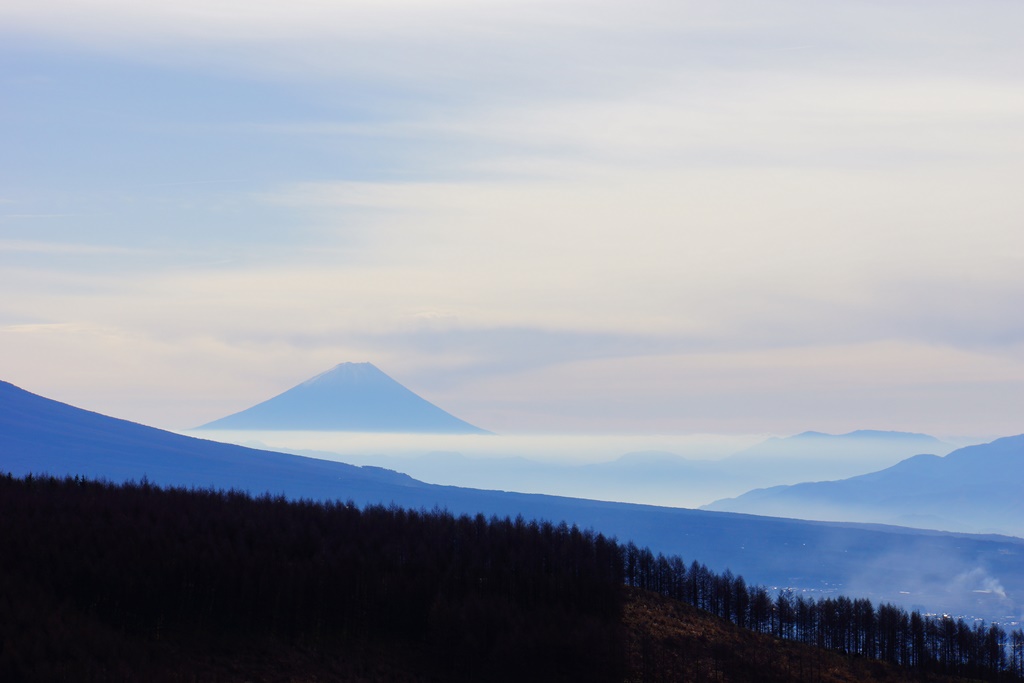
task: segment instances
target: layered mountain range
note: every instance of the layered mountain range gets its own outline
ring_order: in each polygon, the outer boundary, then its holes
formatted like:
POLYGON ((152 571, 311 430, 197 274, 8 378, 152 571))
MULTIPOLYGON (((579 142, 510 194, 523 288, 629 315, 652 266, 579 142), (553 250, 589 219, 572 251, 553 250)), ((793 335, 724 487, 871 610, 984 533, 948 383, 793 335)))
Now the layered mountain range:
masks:
MULTIPOLYGON (((927 532, 895 527, 797 521, 746 515, 429 485, 393 471, 252 449, 175 434, 75 408, 0 382, 0 471, 22 476, 29 474, 78 475, 115 481, 147 479, 156 485, 245 490, 318 500, 350 500, 361 505, 378 503, 416 509, 443 508, 463 514, 563 521, 670 554, 696 559, 717 570, 731 569, 753 582, 825 593, 837 590, 923 609, 933 608, 999 620, 1024 612, 1024 539, 927 532)), ((978 448, 967 456, 985 452, 978 448)))

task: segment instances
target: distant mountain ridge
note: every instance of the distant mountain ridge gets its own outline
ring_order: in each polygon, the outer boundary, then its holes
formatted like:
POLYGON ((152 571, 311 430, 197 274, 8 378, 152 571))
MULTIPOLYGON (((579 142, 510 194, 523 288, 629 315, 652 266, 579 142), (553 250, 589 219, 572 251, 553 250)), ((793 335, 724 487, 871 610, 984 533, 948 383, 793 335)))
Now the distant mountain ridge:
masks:
POLYGON ((369 363, 342 363, 272 398, 239 412, 200 426, 195 429, 246 430, 292 430, 414 433, 483 434, 488 432, 456 417, 420 397, 369 363))
POLYGON ((913 456, 883 470, 835 481, 811 482, 753 490, 735 498, 718 500, 702 509, 820 520, 837 520, 893 524, 978 533, 1001 533, 1024 537, 1024 434, 956 450, 943 457, 927 454, 913 456))
MULTIPOLYGON (((338 442, 336 447, 305 449, 278 443, 276 449, 301 455, 383 466, 404 472, 424 482, 480 489, 496 489, 675 507, 695 507, 742 494, 752 489, 810 481, 836 480, 882 469, 923 451, 948 453, 954 446, 924 434, 864 430, 838 435, 810 432, 788 437, 773 437, 727 457, 711 458, 689 457, 665 450, 627 451, 612 461, 570 462, 558 459, 558 455, 521 449, 507 451, 497 458, 473 452, 473 443, 450 443, 435 451, 424 448, 418 453, 395 454, 365 448, 355 449, 338 442)), ((259 442, 248 441, 260 448, 268 448, 259 442)))
POLYGON ((765 463, 771 463, 772 467, 787 472, 787 479, 780 480, 766 471, 763 486, 801 481, 813 481, 830 480, 858 475, 888 467, 908 457, 923 453, 944 455, 954 450, 955 446, 929 435, 916 433, 865 429, 842 434, 832 434, 810 431, 787 437, 772 437, 724 459, 723 464, 754 469, 762 468, 765 463))
POLYGON ((843 434, 832 434, 815 431, 807 431, 788 437, 773 437, 739 452, 731 457, 741 459, 782 455, 791 458, 818 456, 823 450, 856 452, 863 451, 867 453, 881 448, 905 454, 908 448, 915 448, 920 453, 937 453, 944 454, 950 452, 955 447, 929 435, 909 432, 874 430, 862 429, 843 434))
POLYGON ((809 439, 864 439, 901 440, 936 442, 940 441, 932 436, 920 433, 883 430, 861 429, 838 435, 810 430, 795 435, 789 438, 794 440, 809 439))

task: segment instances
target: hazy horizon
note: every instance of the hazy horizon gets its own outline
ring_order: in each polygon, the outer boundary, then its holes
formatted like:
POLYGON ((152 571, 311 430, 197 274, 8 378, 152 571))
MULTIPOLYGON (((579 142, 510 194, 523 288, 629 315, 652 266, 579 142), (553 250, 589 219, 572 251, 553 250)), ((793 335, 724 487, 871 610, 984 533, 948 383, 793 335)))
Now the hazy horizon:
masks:
POLYGON ((322 431, 254 430, 182 430, 185 435, 268 450, 277 450, 357 465, 389 468, 428 483, 655 505, 693 508, 767 486, 844 478, 884 469, 923 451, 942 456, 957 448, 984 440, 937 442, 927 451, 902 443, 900 439, 878 439, 869 444, 804 445, 781 439, 783 452, 757 451, 775 439, 764 435, 551 435, 399 434, 322 431))

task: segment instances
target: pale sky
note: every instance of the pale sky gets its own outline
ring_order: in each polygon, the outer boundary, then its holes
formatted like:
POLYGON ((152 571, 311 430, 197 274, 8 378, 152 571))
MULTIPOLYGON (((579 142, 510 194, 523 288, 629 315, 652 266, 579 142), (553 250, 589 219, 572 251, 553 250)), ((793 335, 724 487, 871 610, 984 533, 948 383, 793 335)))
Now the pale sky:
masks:
POLYGON ((0 379, 87 408, 161 427, 185 429, 252 405, 343 361, 370 361, 422 396, 480 427, 500 432, 774 433, 895 429, 945 435, 1003 435, 1024 432, 1024 4, 1014 0, 938 1, 620 2, 419 0, 291 1, 0 0, 0 379))

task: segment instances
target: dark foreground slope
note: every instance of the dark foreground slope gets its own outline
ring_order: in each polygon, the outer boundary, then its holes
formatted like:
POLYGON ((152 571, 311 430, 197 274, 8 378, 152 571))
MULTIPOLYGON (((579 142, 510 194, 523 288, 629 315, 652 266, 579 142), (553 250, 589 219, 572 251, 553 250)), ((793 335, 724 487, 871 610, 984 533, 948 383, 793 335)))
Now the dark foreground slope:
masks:
POLYGON ((996 621, 1024 613, 1024 539, 943 534, 906 529, 808 522, 725 513, 428 485, 392 471, 251 449, 178 435, 71 407, 0 382, 0 472, 80 475, 119 482, 146 478, 160 486, 208 487, 285 495, 288 499, 353 500, 357 505, 380 504, 430 510, 438 506, 456 514, 482 514, 568 522, 669 554, 696 557, 718 572, 727 569, 769 586, 787 586, 818 591, 836 591, 893 601, 910 608, 977 616, 996 621))
POLYGON ((741 577, 716 575, 697 565, 684 571, 676 558, 654 558, 649 552, 567 526, 380 508, 304 503, 210 491, 161 490, 148 484, 121 486, 71 479, 2 477, 0 485, 0 575, 0 681, 653 681, 710 680, 735 682, 956 680, 936 677, 935 671, 948 669, 946 647, 964 643, 951 663, 992 680, 1019 680, 1020 659, 998 663, 981 656, 981 640, 969 631, 949 639, 936 630, 936 645, 909 643, 890 653, 887 644, 907 641, 887 636, 886 608, 864 613, 870 623, 851 638, 849 622, 831 623, 832 601, 821 602, 810 622, 774 618, 765 589, 751 586, 747 607, 725 606, 729 595, 746 595, 741 577), (684 594, 732 621, 639 588, 625 588, 623 582, 684 594), (858 656, 824 652, 805 643, 818 641, 858 656), (914 673, 872 660, 876 656, 914 666, 914 673), (771 638, 770 631, 806 641, 802 644, 771 638))
MULTIPOLYGON (((626 637, 627 669, 630 683, 675 683, 679 681, 702 681, 728 683, 951 683, 986 680, 987 677, 936 673, 897 666, 887 662, 850 655, 745 629, 687 604, 646 591, 629 589, 624 602, 623 623, 626 637)), ((1013 674, 1000 672, 998 680, 1015 681, 1013 674)))
POLYGON ((398 508, 359 508, 343 504, 316 504, 209 491, 162 490, 148 484, 120 486, 70 479, 1 477, 0 486, 0 654, 0 680, 295 680, 299 680, 616 681, 623 677, 620 626, 622 571, 617 546, 599 536, 563 526, 405 511, 398 508))

